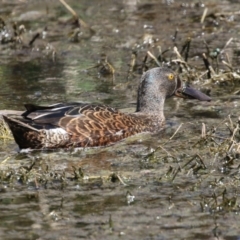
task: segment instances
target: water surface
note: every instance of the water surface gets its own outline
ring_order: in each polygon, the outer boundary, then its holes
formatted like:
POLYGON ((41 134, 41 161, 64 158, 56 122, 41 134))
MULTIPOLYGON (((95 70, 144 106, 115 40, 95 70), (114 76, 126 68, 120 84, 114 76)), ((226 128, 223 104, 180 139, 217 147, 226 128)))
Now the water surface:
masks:
MULTIPOLYGON (((195 79, 194 86, 210 93, 213 101, 209 103, 188 100, 168 99, 165 108, 165 114, 167 118, 166 129, 159 134, 153 136, 146 134, 135 136, 109 147, 68 151, 63 150, 46 152, 19 153, 16 145, 13 140, 1 141, 0 152, 0 175, 1 185, 0 208, 1 214, 0 235, 2 239, 119 239, 239 239, 239 204, 238 149, 226 140, 223 146, 223 141, 231 136, 231 123, 228 117, 230 113, 233 124, 237 122, 239 101, 239 84, 237 80, 221 81, 203 83, 195 79), (201 139, 204 122, 207 134, 215 129, 216 137, 201 139)), ((239 45, 238 40, 239 14, 234 14, 239 7, 239 3, 232 1, 133 1, 129 0, 115 1, 73 1, 67 1, 85 22, 89 24, 95 33, 84 28, 75 42, 70 38, 74 27, 69 22, 71 16, 61 4, 56 1, 40 2, 36 1, 1 3, 3 18, 11 30, 11 18, 19 24, 24 24, 26 29, 22 41, 27 44, 37 32, 45 32, 44 39, 38 38, 32 47, 22 47, 22 44, 2 44, 0 62, 0 109, 24 110, 23 103, 48 104, 64 101, 98 102, 134 112, 136 104, 137 85, 142 72, 138 69, 129 74, 132 50, 137 50, 137 63, 142 63, 148 49, 157 56, 160 48, 164 51, 176 45, 180 51, 186 40, 192 38, 188 63, 199 71, 206 71, 202 58, 202 53, 207 51, 205 41, 211 51, 223 48, 227 55, 222 54, 222 58, 228 58, 237 73, 239 62, 239 45), (102 53, 106 55, 115 69, 115 77, 102 75, 97 65, 102 53), (205 8, 209 8, 205 20, 201 24, 201 18, 205 8), (178 29, 177 39, 173 43, 173 37, 178 29), (230 38, 234 39, 224 48, 230 38)), ((166 53, 166 59, 176 59, 172 50, 166 53)), ((219 68, 227 70, 226 66, 219 60, 219 68)), ((217 64, 213 58, 212 64, 215 69, 217 64)))

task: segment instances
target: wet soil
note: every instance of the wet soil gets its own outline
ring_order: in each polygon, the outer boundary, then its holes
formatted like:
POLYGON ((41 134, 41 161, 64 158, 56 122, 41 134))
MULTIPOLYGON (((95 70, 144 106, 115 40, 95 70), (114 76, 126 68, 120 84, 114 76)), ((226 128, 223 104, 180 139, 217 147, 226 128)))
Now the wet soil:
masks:
POLYGON ((23 110, 23 103, 48 104, 69 101, 100 102, 128 111, 135 111, 137 86, 143 71, 157 65, 156 61, 148 55, 147 61, 144 61, 149 50, 161 64, 177 60, 182 67, 181 78, 212 96, 212 102, 171 99, 167 100, 165 110, 167 121, 165 129, 158 135, 143 134, 132 137, 111 146, 102 148, 49 151, 20 152, 13 139, 2 139, 0 147, 0 233, 1 239, 141 239, 238 239, 240 235, 239 224, 239 147, 238 110, 240 102, 239 95, 239 22, 240 18, 238 1, 156 1, 131 0, 111 1, 107 0, 77 1, 68 1, 68 3, 88 26, 76 24, 71 15, 59 1, 1 1, 0 42, 1 55, 0 60, 0 109, 23 110), (201 54, 205 53, 215 72, 209 76, 201 54), (182 55, 182 63, 172 48, 175 46, 182 55))

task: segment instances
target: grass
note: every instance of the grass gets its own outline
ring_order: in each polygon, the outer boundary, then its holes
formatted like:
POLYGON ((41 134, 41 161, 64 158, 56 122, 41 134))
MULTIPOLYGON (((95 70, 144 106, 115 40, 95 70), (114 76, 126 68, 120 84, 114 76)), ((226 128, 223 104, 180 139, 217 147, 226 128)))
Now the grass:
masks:
POLYGON ((5 122, 6 121, 0 120, 0 139, 5 140, 13 140, 13 137, 11 132, 8 126, 5 122))

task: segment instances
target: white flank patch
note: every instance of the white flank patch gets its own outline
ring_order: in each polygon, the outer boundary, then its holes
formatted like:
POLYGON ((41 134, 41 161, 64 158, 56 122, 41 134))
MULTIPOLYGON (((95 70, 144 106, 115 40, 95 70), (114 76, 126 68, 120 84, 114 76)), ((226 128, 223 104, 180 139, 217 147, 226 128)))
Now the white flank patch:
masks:
POLYGON ((28 153, 34 150, 34 149, 27 148, 25 149, 20 149, 20 153, 28 153))
POLYGON ((65 142, 69 140, 69 135, 64 129, 60 128, 54 128, 56 129, 42 130, 45 132, 45 136, 42 141, 42 144, 46 147, 53 147, 57 145, 65 142))
POLYGON ((53 129, 46 130, 46 133, 47 131, 50 135, 54 134, 53 135, 57 134, 58 135, 67 135, 68 137, 68 133, 62 128, 55 128, 53 129))
POLYGON ((123 135, 123 130, 121 130, 117 132, 116 131, 115 135, 119 136, 123 135))

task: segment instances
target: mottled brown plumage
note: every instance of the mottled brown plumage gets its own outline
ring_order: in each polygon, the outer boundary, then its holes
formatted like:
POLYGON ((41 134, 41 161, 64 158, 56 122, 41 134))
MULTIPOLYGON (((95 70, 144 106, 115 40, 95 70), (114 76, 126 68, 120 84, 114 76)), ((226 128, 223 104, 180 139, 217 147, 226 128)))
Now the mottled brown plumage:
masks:
POLYGON ((122 139, 141 132, 156 132, 161 129, 164 121, 164 116, 163 111, 165 99, 174 95, 185 98, 195 98, 204 101, 210 101, 209 97, 202 93, 189 87, 183 87, 180 79, 176 76, 174 72, 167 68, 155 68, 143 73, 138 92, 137 112, 130 114, 125 114, 113 108, 103 105, 95 105, 83 103, 69 103, 67 104, 61 103, 49 106, 38 106, 30 104, 25 104, 26 110, 21 116, 3 116, 10 128, 16 141, 20 148, 44 149, 103 146, 116 142, 122 139))

